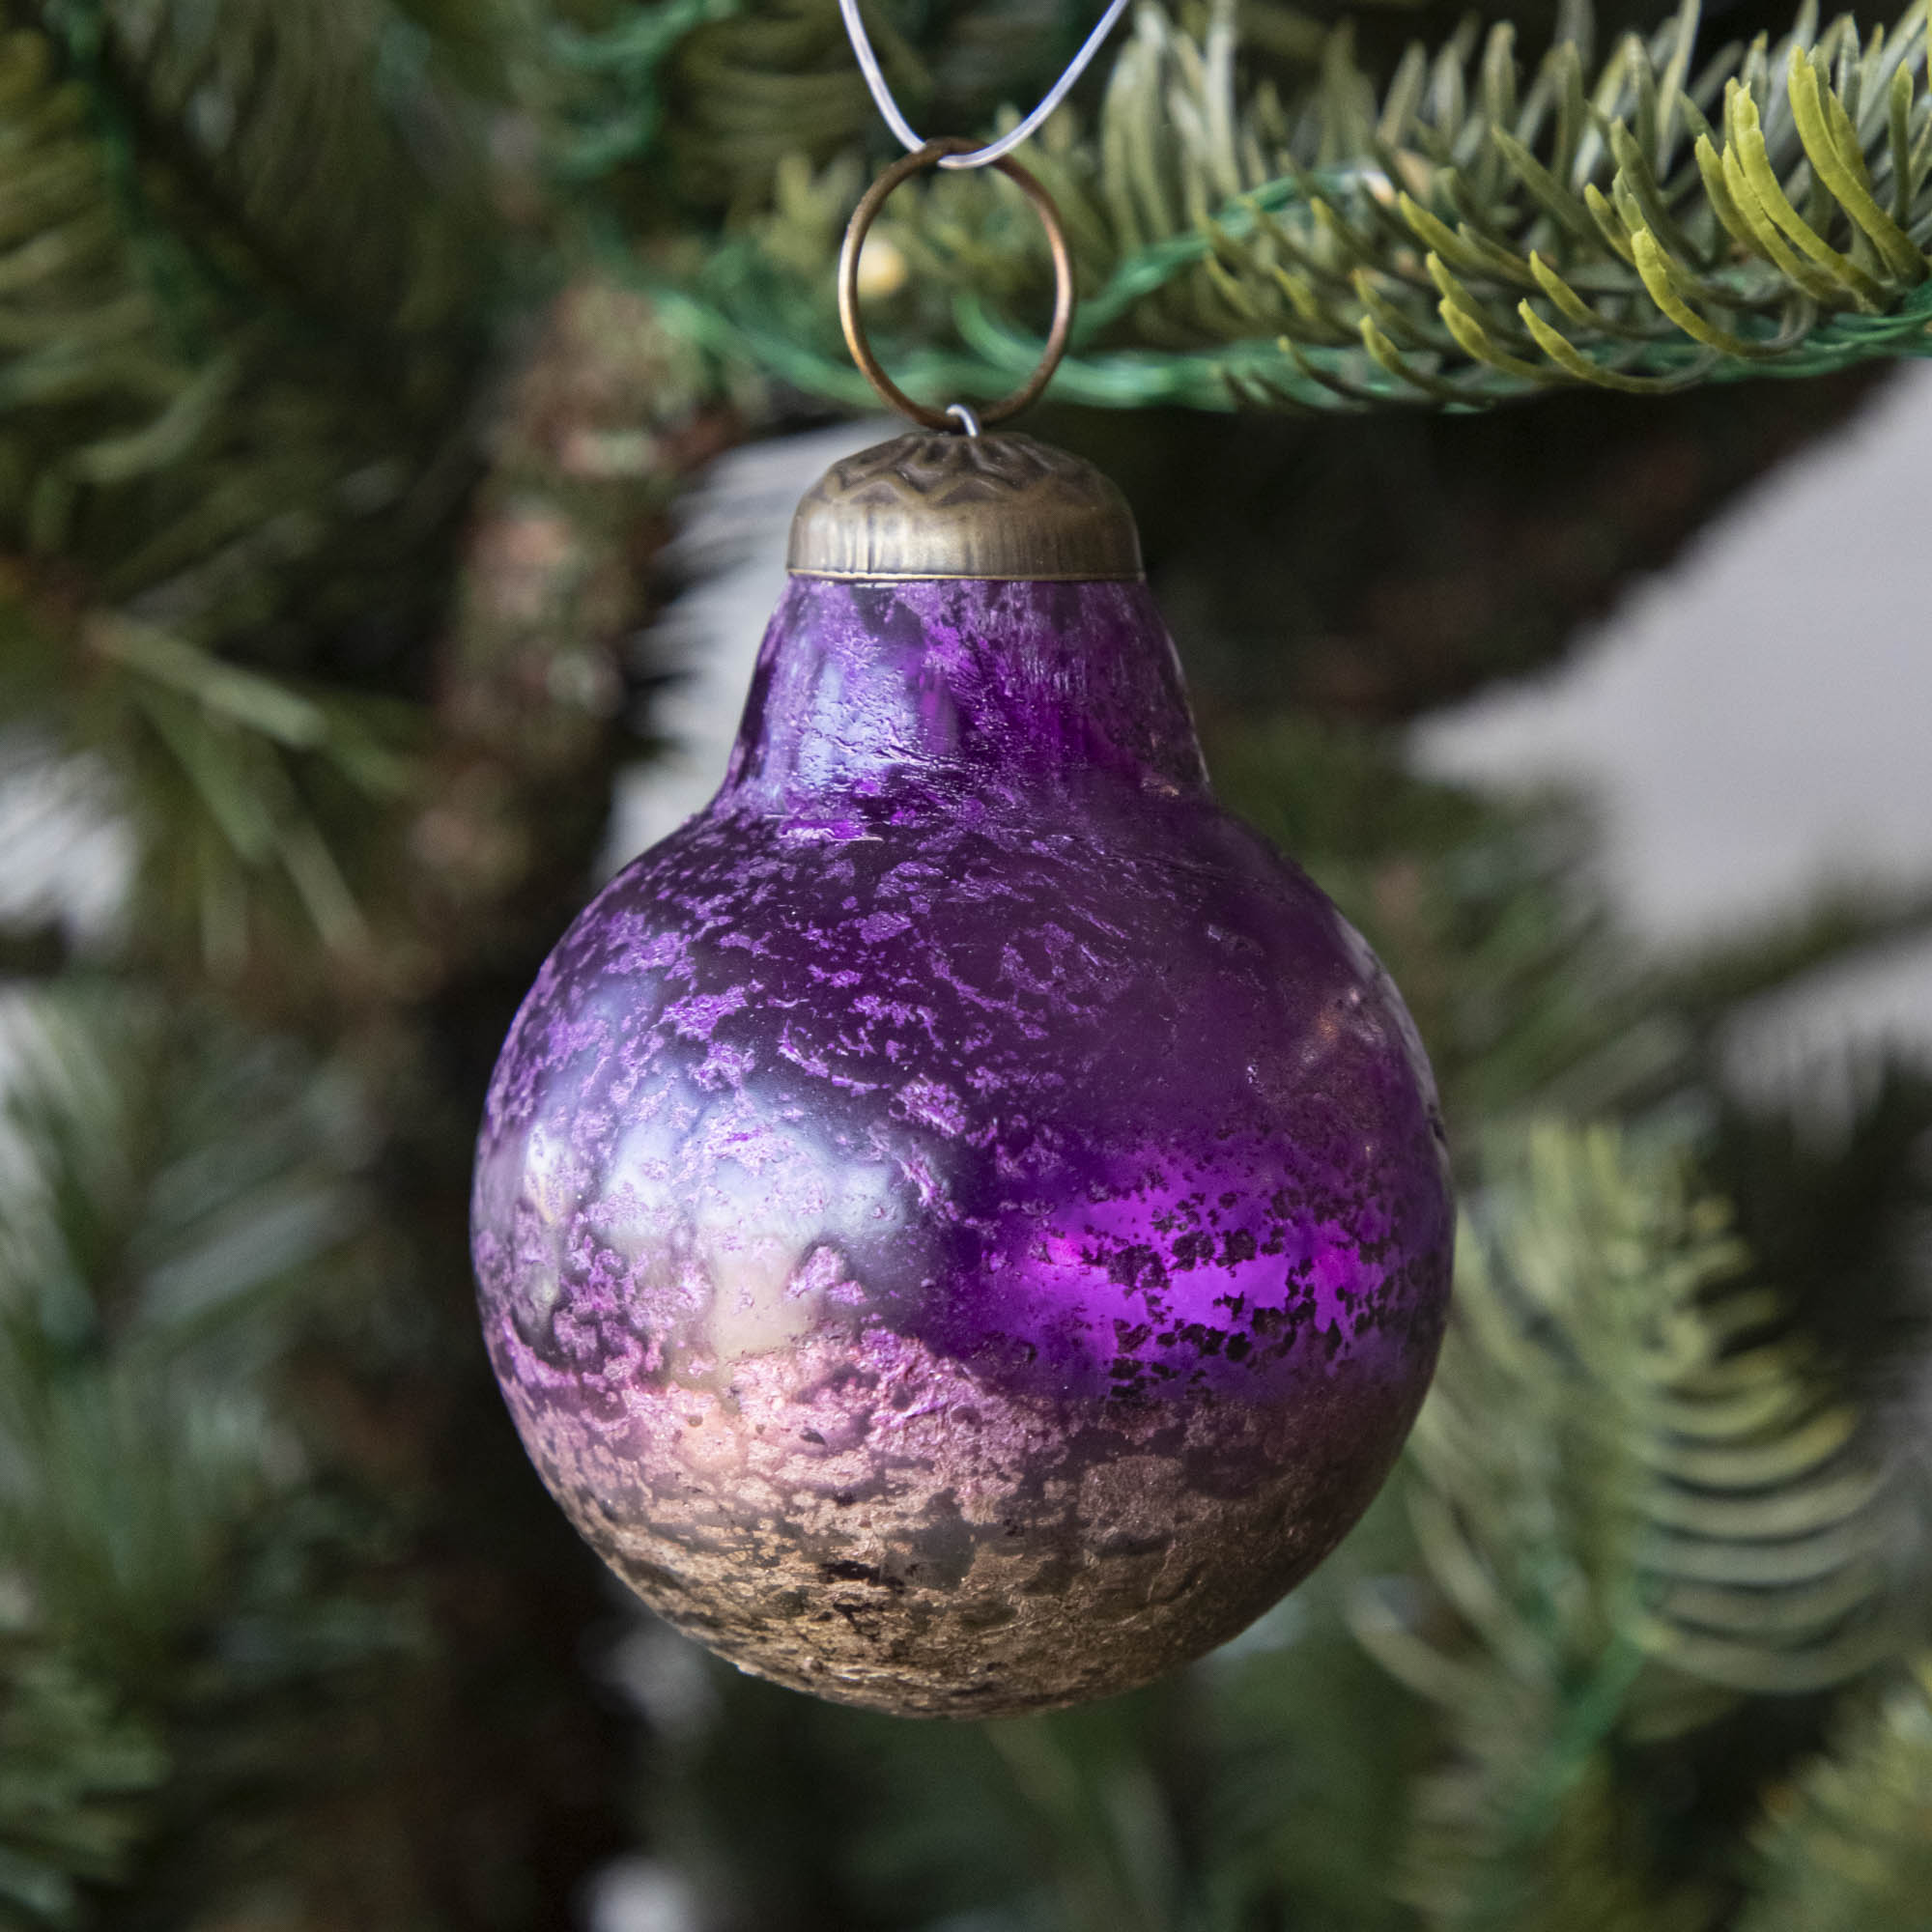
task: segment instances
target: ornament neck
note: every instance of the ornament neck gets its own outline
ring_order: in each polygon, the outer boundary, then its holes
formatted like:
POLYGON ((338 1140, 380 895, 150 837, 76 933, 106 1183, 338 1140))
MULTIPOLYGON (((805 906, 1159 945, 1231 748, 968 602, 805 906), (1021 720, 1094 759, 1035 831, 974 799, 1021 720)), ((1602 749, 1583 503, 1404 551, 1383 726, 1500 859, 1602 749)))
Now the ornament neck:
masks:
POLYGON ((911 787, 958 793, 1071 792, 1122 784, 1162 795, 1206 795, 1206 778, 1172 643, 1146 585, 1131 582, 1014 582, 981 579, 871 582, 794 576, 766 635, 720 804, 781 812, 811 797, 884 798, 911 787))

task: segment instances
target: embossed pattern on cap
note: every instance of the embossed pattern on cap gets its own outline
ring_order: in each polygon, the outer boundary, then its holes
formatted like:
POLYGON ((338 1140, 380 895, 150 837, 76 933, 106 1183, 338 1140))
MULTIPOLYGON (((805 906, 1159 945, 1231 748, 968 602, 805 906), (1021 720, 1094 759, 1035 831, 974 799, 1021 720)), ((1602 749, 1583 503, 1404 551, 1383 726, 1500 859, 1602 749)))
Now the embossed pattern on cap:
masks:
POLYGON ((803 498, 792 522, 787 566, 793 575, 856 580, 989 579, 1014 581, 1139 580, 1143 572, 1137 530, 1123 496, 1100 471, 1079 458, 1022 435, 979 435, 921 431, 868 448, 836 464, 803 498))

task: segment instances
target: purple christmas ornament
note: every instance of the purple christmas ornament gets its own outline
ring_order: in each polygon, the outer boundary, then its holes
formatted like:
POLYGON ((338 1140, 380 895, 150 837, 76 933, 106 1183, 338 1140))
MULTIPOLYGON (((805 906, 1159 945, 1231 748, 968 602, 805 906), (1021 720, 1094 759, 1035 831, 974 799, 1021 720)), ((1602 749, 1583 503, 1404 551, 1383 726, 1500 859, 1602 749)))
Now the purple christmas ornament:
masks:
POLYGON ((1453 1219, 1431 1074, 1402 1002, 1363 942, 1304 875, 1216 807, 1123 504, 1089 468, 1024 439, 914 435, 838 465, 800 509, 792 582, 766 636, 728 777, 710 807, 615 878, 564 935, 514 1023, 491 1090, 475 1177, 474 1253, 489 1350, 528 1453, 580 1531, 659 1613, 746 1669, 825 1696, 908 1715, 983 1716, 1074 1702, 1140 1684, 1229 1638, 1311 1570, 1360 1514, 1385 1476, 1429 1381, 1445 1316, 1453 1219))

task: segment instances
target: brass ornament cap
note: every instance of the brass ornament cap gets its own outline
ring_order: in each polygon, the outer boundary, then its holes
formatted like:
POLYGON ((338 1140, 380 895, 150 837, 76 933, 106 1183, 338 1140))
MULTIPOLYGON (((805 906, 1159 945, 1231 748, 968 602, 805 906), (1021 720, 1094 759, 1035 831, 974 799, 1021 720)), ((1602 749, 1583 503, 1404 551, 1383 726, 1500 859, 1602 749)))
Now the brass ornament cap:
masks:
POLYGON ((800 502, 792 522, 787 565, 793 576, 871 581, 971 579, 1074 582, 1140 580, 1144 574, 1137 530, 1128 505, 1118 488, 1090 463, 1026 436, 915 431, 835 463, 800 502))

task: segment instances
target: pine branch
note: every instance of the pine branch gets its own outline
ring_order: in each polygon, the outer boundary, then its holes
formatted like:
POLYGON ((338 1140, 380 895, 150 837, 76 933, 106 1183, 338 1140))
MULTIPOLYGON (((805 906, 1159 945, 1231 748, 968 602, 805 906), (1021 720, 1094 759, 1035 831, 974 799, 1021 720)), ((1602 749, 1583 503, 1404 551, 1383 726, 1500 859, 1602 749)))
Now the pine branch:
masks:
POLYGON ((215 5, 146 4, 146 0, 14 0, 47 31, 81 88, 114 177, 125 227, 159 275, 177 278, 174 296, 243 295, 299 317, 328 316, 333 331, 363 341, 366 381, 388 387, 394 334, 420 335, 444 326, 478 293, 477 254, 485 213, 462 97, 436 72, 436 45, 391 0, 217 0, 215 5))
POLYGON ((1677 1164, 1603 1132, 1547 1128, 1533 1136, 1521 1179, 1484 1203, 1459 1261, 1458 1305, 1435 1385, 1410 1442, 1408 1503, 1431 1583, 1467 1635, 1446 1644, 1386 1594, 1365 1593, 1354 1615, 1359 1636, 1396 1676, 1443 1711, 1457 1757, 1421 1790, 1406 1892, 1440 1926, 1699 1923, 1696 1896, 1651 1895, 1633 1806, 1608 1778, 1610 1741, 1661 1737, 1709 1719, 1738 1694, 1783 1695, 1839 1684, 1866 1667, 1889 1641, 1881 1609, 1890 1509, 1855 1411, 1782 1321, 1778 1297, 1748 1283, 1721 1204, 1692 1196, 1677 1164), (1562 1843, 1580 1833, 1579 1877, 1603 1872, 1602 1849, 1623 1839, 1630 1888, 1590 1907, 1562 1889, 1562 1843))
POLYGON ((678 42, 704 23, 731 18, 738 0, 668 0, 668 4, 636 8, 600 30, 590 31, 567 21, 547 21, 545 87, 540 101, 553 131, 556 163, 567 178, 595 179, 646 155, 657 142, 665 113, 661 73, 678 42))
POLYGON ((376 891, 387 818, 420 782, 412 753, 422 722, 411 706, 301 686, 226 661, 168 631, 102 611, 74 620, 43 596, 38 606, 0 601, 12 659, 0 671, 0 708, 58 735, 62 762, 47 760, 48 779, 77 767, 99 774, 97 807, 133 829, 139 849, 126 926, 148 958, 185 954, 217 980, 232 982, 250 965, 279 962, 321 942, 335 971, 366 976, 374 967, 368 899, 376 891))
POLYGON ((142 1804, 167 1776, 167 1754, 152 1729, 118 1709, 111 1694, 61 1653, 10 1629, 0 1628, 0 1922, 29 1932, 63 1932, 83 1922, 80 1885, 122 1878, 142 1828, 142 1804))
POLYGON ((1748 1002, 1842 961, 1851 954, 1916 941, 1932 929, 1932 886, 1902 889, 1894 884, 1877 883, 1864 891, 1849 885, 1827 886, 1794 912, 1716 937, 1672 964, 1663 976, 1664 986, 1710 1023, 1716 1025, 1748 1002))
POLYGON ((313 1455, 287 1397, 291 1355, 358 1287, 367 1124, 341 1070, 321 1068, 289 1043, 252 1037, 184 1004, 122 988, 53 988, 9 1002, 0 1046, 8 1108, 0 1124, 0 1922, 53 1928, 81 1923, 78 1890, 137 1879, 148 1906, 168 1893, 156 1861, 191 1857, 200 1906, 263 1859, 278 1816, 320 1794, 330 1804, 365 1770, 379 1676, 416 1641, 410 1605, 392 1574, 394 1520, 313 1455))
POLYGON ((989 1734, 1028 1819, 1056 1905, 1055 1922, 1068 1932, 1161 1932, 1175 1922, 1179 1879, 1167 1811, 1153 1777, 1121 1724, 1026 1719, 988 1725, 989 1734))
MULTIPOLYGON (((1084 135, 1064 120, 1028 158, 1062 204, 1087 297, 1058 395, 1091 405, 1352 409, 1398 403, 1468 409, 1571 383, 1646 393, 1761 374, 1810 375, 1871 357, 1932 355, 1932 125, 1924 0, 1891 32, 1801 14, 1786 38, 1696 60, 1697 0, 1647 40, 1632 34, 1591 73, 1587 12, 1576 5, 1534 72, 1517 61, 1508 25, 1408 55, 1378 93, 1341 36, 1330 42, 1320 81, 1297 101, 1240 85, 1233 0, 1217 0, 1198 41, 1151 6, 1116 61, 1097 127, 1084 135)), ((1026 214, 990 181, 955 175, 896 198, 879 227, 880 339, 900 377, 925 391, 993 393, 1032 364, 1038 344, 992 311, 1042 288, 1044 250, 1026 214)), ((691 326, 794 384, 844 400, 859 393, 830 344, 824 298, 838 224, 824 214, 801 229, 798 185, 762 244, 725 245, 689 289, 691 326), (810 279, 799 273, 809 236, 818 256, 810 279)))
POLYGON ((213 9, 99 2, 50 13, 60 34, 14 33, 15 93, 0 90, 0 224, 10 166, 61 191, 19 202, 18 289, 0 278, 0 546, 8 542, 6 482, 19 483, 6 672, 15 716, 50 729, 113 776, 142 854, 131 927, 146 951, 304 994, 421 988, 462 951, 449 911, 493 908, 538 874, 560 906, 581 873, 536 847, 529 821, 549 810, 554 843, 587 846, 605 809, 585 753, 609 741, 624 696, 617 652, 647 608, 642 572, 666 505, 688 473, 734 432, 690 349, 668 338, 641 298, 573 294, 556 308, 586 327, 537 340, 537 367, 513 390, 467 573, 450 604, 443 538, 473 470, 451 451, 469 436, 481 278, 471 258, 477 184, 460 176, 449 192, 412 154, 448 89, 383 71, 409 23, 387 0, 286 7, 226 0, 213 9), (438 708, 417 712, 277 674, 350 629, 397 631, 419 659, 445 618, 451 625, 438 708), (439 795, 420 814, 397 810, 427 771, 439 795), (27 380, 51 357, 63 374, 57 394, 27 380), (519 546, 533 540, 547 557, 530 580, 519 546), (8 337, 9 298, 35 332, 8 337), (335 286, 335 257, 368 271, 335 286), (435 735, 425 765, 406 755, 435 735))
POLYGON ((1913 1932, 1924 1926, 1932 1894, 1932 1660, 1920 1659, 1913 1672, 1891 1689, 1877 1708, 1843 1727, 1832 1753, 1811 1765, 1776 1797, 1755 1839, 1755 1895, 1738 1922, 1738 1932, 1913 1932))
POLYGON ((1349 1632, 1345 1609, 1366 1576, 1407 1568, 1416 1560, 1397 1492, 1390 1488, 1323 1568, 1235 1643, 1196 1665, 1184 1733, 1195 1746, 1178 1788, 1181 1836, 1197 1877, 1202 1909, 1180 1923, 1204 1928, 1293 1927, 1301 1932, 1413 1932, 1414 1916, 1389 1893, 1406 1836, 1409 1782, 1433 1746, 1433 1712, 1374 1662, 1349 1632))
POLYGON ((105 0, 39 8, 9 0, 0 58, 0 547, 36 556, 60 554, 66 588, 212 643, 276 622, 321 629, 362 603, 449 510, 445 449, 474 361, 480 194, 458 143, 430 132, 454 111, 427 81, 384 89, 384 50, 404 23, 378 0, 346 8, 227 0, 214 9, 105 0), (333 580, 304 600, 304 581, 333 580))
MULTIPOLYGON (((676 47, 668 69, 666 145, 672 187, 687 202, 730 213, 763 205, 774 169, 795 155, 819 163, 871 133, 877 114, 857 70, 838 9, 824 0, 789 0, 789 4, 734 10, 734 17, 701 27, 676 47)), ((918 101, 929 92, 929 77, 881 8, 870 6, 868 23, 884 67, 904 98, 918 101)))
POLYGON ((285 1304, 354 1227, 356 1204, 344 1172, 356 1145, 344 1098, 279 1053, 128 993, 37 994, 8 1030, 7 1187, 0 1232, 0 1545, 44 1627, 130 1671, 145 1666, 202 1610, 235 1528, 269 1489, 274 1449, 258 1381, 282 1338, 285 1304))

